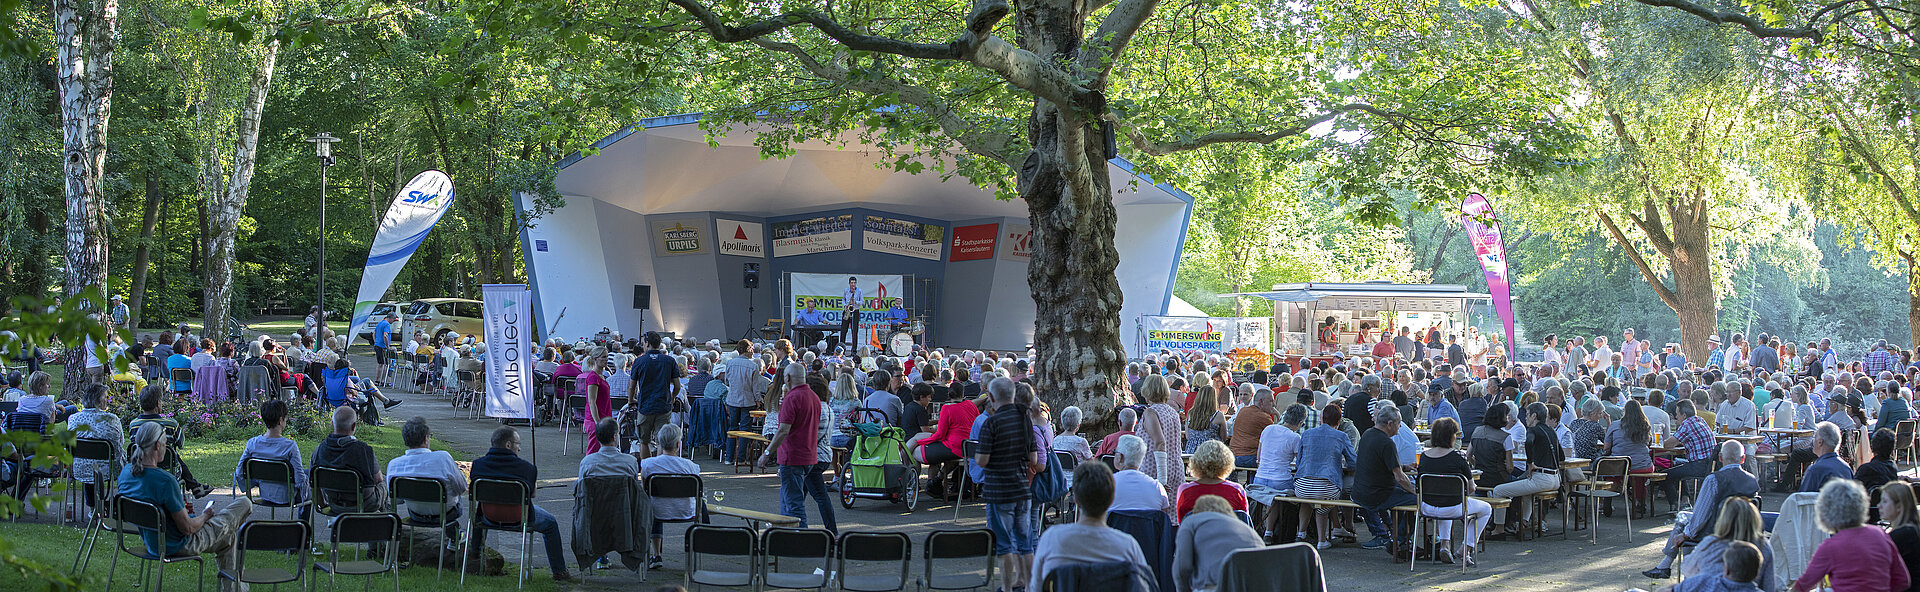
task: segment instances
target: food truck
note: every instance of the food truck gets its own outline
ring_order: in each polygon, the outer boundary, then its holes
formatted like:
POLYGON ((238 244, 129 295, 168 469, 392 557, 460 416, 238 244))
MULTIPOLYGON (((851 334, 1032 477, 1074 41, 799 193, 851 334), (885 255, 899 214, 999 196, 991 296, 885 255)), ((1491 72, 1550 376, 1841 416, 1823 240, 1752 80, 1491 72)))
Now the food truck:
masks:
POLYGON ((1233 293, 1219 295, 1260 298, 1272 301, 1276 339, 1274 350, 1287 359, 1305 357, 1315 361, 1334 359, 1336 353, 1347 359, 1370 356, 1373 345, 1383 339, 1391 339, 1400 327, 1408 327, 1414 339, 1424 342, 1427 331, 1437 330, 1442 338, 1450 334, 1464 335, 1472 324, 1467 315, 1473 308, 1470 301, 1490 299, 1488 294, 1469 291, 1466 286, 1451 284, 1398 284, 1386 282, 1359 283, 1299 283, 1274 285, 1270 291, 1233 293))

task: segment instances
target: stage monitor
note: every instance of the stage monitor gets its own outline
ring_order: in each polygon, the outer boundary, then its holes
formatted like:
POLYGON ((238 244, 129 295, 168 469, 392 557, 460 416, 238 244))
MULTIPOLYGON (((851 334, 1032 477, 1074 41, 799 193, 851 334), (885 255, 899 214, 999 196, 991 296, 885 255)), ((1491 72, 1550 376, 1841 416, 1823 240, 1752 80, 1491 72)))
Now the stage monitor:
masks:
POLYGON ((745 288, 750 289, 757 289, 760 279, 760 267, 759 263, 749 262, 744 264, 744 270, 743 283, 745 288))

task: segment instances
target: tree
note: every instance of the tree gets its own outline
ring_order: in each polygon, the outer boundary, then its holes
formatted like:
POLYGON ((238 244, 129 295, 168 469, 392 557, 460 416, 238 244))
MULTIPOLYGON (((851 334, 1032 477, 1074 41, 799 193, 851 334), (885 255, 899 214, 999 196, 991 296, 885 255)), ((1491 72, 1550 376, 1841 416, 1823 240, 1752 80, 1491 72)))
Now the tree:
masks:
MULTIPOLYGON (((66 227, 64 295, 104 303, 108 258, 103 181, 107 150, 107 132, 111 109, 114 48, 119 36, 117 0, 54 0, 54 29, 58 50, 59 94, 62 115, 64 192, 67 207, 66 227)), ((65 364, 64 395, 74 401, 90 384, 83 364, 65 364)))

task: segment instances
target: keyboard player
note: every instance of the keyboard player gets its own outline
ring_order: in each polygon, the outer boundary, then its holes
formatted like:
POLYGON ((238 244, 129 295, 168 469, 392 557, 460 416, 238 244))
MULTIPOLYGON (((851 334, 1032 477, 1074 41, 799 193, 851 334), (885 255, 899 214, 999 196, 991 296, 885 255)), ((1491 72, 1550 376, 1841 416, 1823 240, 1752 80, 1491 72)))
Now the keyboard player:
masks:
POLYGON ((811 344, 818 340, 823 333, 824 329, 830 327, 826 321, 823 311, 817 309, 817 302, 810 298, 805 301, 803 309, 796 311, 793 321, 794 337, 797 342, 804 344, 811 344))

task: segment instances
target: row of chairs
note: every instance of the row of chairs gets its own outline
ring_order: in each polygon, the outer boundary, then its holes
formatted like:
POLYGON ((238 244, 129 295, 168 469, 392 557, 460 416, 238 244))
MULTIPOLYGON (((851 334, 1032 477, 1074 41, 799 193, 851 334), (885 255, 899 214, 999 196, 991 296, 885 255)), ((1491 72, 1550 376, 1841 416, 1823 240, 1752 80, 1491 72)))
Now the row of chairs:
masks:
MULTIPOLYGON (((219 569, 218 579, 245 584, 275 585, 302 582, 312 559, 312 525, 299 520, 250 520, 239 527, 235 540, 236 558, 233 569, 219 569), (253 553, 296 557, 297 566, 248 565, 253 553)), ((323 560, 310 565, 329 574, 330 585, 341 575, 366 576, 369 587, 373 576, 392 573, 395 592, 399 591, 397 560, 402 520, 389 513, 344 514, 331 522, 330 545, 323 560), (353 546, 354 559, 342 561, 341 545, 353 546), (374 553, 374 545, 385 545, 384 552, 374 553)), ((112 497, 110 515, 102 518, 100 524, 89 528, 113 529, 120 552, 111 563, 107 588, 111 590, 120 553, 142 560, 139 581, 144 583, 153 572, 155 592, 163 590, 165 565, 193 561, 198 567, 200 589, 204 591, 205 559, 201 554, 173 555, 151 553, 139 537, 142 530, 155 532, 160 550, 168 547, 165 513, 151 503, 117 495, 112 497), (129 547, 128 536, 133 535, 133 544, 129 547)), ((82 543, 83 560, 76 564, 76 573, 83 571, 90 559, 94 536, 90 534, 82 543)))
MULTIPOLYGON (((850 592, 888 592, 907 588, 913 563, 912 542, 906 534, 889 532, 846 532, 839 535, 820 529, 775 528, 760 532, 745 527, 693 525, 686 530, 687 562, 685 587, 709 586, 823 590, 837 582, 838 589, 850 592), (714 565, 721 558, 734 558, 731 565, 714 565)), ((994 581, 993 534, 985 529, 960 531, 936 530, 924 538, 921 555, 923 570, 917 584, 921 590, 957 590, 987 587, 994 581), (967 560, 981 560, 979 571, 950 569, 967 560)))

